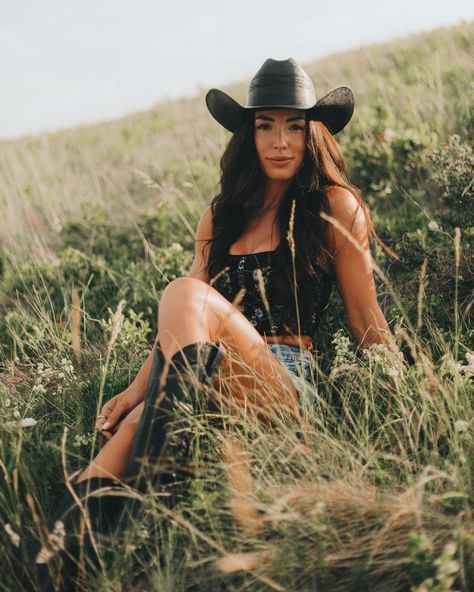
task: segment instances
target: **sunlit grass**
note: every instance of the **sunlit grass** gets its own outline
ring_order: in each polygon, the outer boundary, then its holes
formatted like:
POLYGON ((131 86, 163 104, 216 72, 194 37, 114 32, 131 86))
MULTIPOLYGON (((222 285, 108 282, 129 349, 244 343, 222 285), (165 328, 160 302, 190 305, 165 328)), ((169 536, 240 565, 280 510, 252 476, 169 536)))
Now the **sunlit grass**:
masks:
MULTIPOLYGON (((399 268, 378 251, 374 258, 378 292, 394 335, 391 347, 359 348, 344 326, 342 304, 333 298, 324 327, 317 333, 313 385, 302 397, 302 420, 296 420, 285 409, 251 366, 242 369, 256 384, 248 393, 245 410, 229 389, 208 388, 202 397, 210 406, 182 417, 192 435, 195 474, 173 504, 166 490, 141 495, 143 514, 121 538, 97 540, 101 563, 78 588, 82 590, 299 590, 468 591, 474 586, 473 469, 473 421, 474 333, 472 329, 472 215, 459 199, 472 200, 467 180, 472 156, 468 148, 470 99, 466 81, 471 70, 472 23, 456 28, 327 59, 308 69, 325 88, 348 82, 359 96, 358 116, 340 143, 375 212, 376 227, 402 257, 399 268), (251 411, 264 400, 275 413, 259 419, 251 411), (411 365, 397 351, 404 347, 411 365)), ((156 314, 162 288, 189 269, 197 217, 217 190, 218 160, 227 136, 208 117, 201 97, 167 104, 119 121, 0 145, 0 195, 3 252, 0 261, 0 518, 0 590, 22 589, 31 537, 44 535, 44 524, 64 490, 65 477, 84 467, 101 443, 93 425, 102 401, 126 388, 144 361, 156 332, 156 314)))

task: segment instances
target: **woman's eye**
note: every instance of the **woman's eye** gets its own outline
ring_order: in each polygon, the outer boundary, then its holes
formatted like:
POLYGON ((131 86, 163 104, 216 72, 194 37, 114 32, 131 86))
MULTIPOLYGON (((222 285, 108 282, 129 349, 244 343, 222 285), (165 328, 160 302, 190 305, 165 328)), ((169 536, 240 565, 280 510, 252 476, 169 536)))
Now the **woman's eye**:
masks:
POLYGON ((270 125, 267 123, 261 123, 263 124, 258 124, 256 127, 256 129, 270 129, 270 125))
POLYGON ((289 129, 293 129, 298 131, 299 130, 304 130, 305 128, 304 126, 296 124, 295 124, 289 129))

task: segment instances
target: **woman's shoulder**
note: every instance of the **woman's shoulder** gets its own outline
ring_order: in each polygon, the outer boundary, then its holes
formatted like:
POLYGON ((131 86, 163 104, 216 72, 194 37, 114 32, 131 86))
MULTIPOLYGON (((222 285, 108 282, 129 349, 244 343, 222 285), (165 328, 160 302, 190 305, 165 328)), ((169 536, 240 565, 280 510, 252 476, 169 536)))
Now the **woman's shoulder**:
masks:
POLYGON ((365 228, 367 231, 367 209, 360 198, 347 188, 335 185, 326 186, 323 190, 328 200, 329 210, 329 215, 334 218, 347 229, 361 231, 365 228))
POLYGON ((213 222, 212 215, 212 210, 210 205, 204 209, 201 215, 196 233, 196 240, 207 240, 212 237, 213 222))
POLYGON ((343 217, 346 215, 352 215, 363 209, 360 201, 353 192, 346 188, 338 185, 331 185, 323 188, 323 191, 327 197, 331 215, 338 218, 343 217))

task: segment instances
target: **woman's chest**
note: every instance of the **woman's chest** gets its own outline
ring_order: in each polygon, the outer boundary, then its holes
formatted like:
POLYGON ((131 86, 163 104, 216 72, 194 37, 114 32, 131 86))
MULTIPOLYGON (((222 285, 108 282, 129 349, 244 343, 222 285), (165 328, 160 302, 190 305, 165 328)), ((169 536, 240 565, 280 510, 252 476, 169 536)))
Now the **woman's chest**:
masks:
POLYGON ((249 223, 243 234, 229 247, 228 252, 230 255, 251 254, 262 252, 268 252, 276 250, 280 241, 280 235, 275 223, 271 223, 263 221, 249 223))

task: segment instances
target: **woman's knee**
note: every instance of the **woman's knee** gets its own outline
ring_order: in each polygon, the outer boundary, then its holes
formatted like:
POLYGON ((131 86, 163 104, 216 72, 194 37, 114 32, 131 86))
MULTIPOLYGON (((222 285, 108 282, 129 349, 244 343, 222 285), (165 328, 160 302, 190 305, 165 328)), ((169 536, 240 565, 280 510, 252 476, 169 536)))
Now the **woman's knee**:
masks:
POLYGON ((177 298, 181 299, 184 298, 190 298, 196 295, 200 291, 204 290, 205 288, 209 288, 209 285, 197 278, 183 276, 174 279, 167 285, 163 291, 161 299, 162 302, 169 299, 175 300, 177 298))
POLYGON ((210 285, 199 279, 185 276, 176 279, 169 283, 164 290, 159 305, 159 322, 177 320, 182 321, 184 316, 188 319, 202 320, 211 331, 216 327, 219 321, 218 313, 220 305, 219 298, 223 298, 220 294, 215 291, 210 285))

